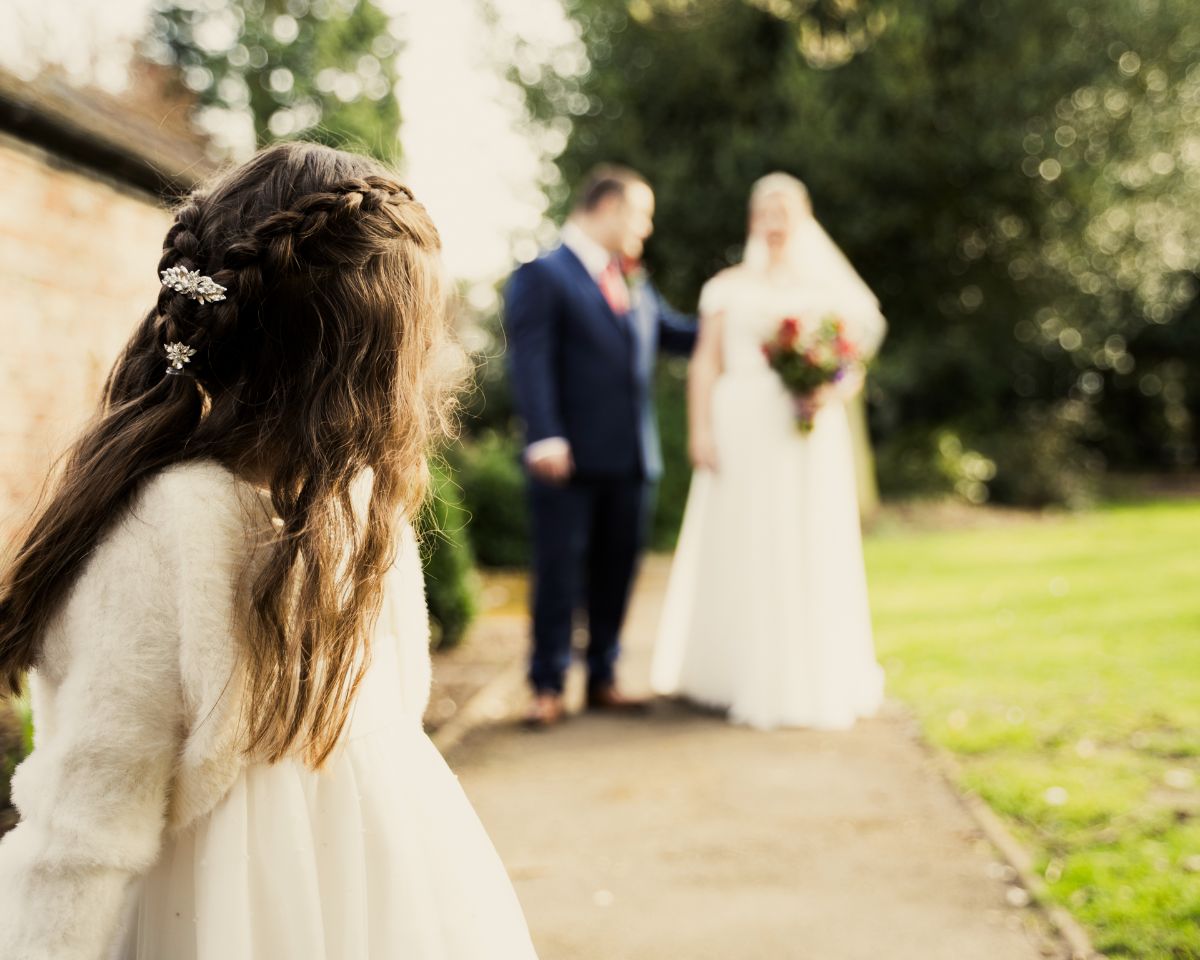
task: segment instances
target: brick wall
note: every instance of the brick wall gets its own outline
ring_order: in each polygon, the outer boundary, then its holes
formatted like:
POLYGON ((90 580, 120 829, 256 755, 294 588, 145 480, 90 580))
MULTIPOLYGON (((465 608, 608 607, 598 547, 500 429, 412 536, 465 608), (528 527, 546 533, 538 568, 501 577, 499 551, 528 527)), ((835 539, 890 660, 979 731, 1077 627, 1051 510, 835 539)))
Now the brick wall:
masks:
POLYGON ((159 289, 155 270, 170 217, 154 201, 62 165, 47 155, 12 139, 0 138, 0 345, 0 548, 4 547, 27 516, 53 458, 63 450, 95 406, 105 374, 138 319, 153 303, 159 289))

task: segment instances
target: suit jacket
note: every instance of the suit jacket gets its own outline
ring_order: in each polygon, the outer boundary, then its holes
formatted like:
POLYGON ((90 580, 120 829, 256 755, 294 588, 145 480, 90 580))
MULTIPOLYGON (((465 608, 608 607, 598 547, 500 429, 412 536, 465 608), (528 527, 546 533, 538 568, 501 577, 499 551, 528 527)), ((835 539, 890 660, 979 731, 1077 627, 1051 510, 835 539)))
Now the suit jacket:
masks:
POLYGON ((691 353, 697 335, 694 322, 671 309, 647 280, 635 283, 631 291, 632 309, 622 317, 615 314, 585 266, 569 248, 561 246, 520 267, 511 277, 505 295, 505 325, 508 341, 508 360, 516 406, 525 426, 527 444, 552 437, 564 437, 571 445, 577 476, 640 476, 653 480, 662 474, 662 462, 653 397, 653 373, 659 348, 682 354, 691 353))

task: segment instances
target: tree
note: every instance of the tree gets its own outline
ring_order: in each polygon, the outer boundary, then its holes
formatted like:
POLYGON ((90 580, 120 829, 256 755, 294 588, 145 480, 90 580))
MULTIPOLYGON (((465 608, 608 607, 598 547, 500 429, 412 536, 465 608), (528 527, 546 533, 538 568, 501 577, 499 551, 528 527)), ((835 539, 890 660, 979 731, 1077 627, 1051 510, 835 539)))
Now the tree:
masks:
POLYGON ((199 121, 216 134, 237 137, 237 129, 252 129, 253 145, 293 136, 332 144, 354 146, 391 161, 398 155, 399 110, 395 96, 397 42, 390 17, 370 0, 236 0, 218 5, 201 0, 159 0, 146 46, 149 57, 178 67, 183 83, 197 94, 203 109, 199 121))
POLYGON ((1102 456, 1124 463, 1187 464, 1195 461, 1195 382, 1200 373, 1200 352, 1178 323, 1192 301, 1200 254, 1195 212, 1200 206, 1200 148, 1191 131, 1200 110, 1200 33, 1187 0, 1108 0, 1085 6, 1065 0, 890 2, 823 0, 568 0, 568 12, 579 23, 591 70, 566 76, 549 71, 525 85, 531 114, 544 125, 569 116, 570 133, 547 192, 562 209, 567 185, 597 160, 625 161, 649 175, 659 197, 658 231, 648 257, 661 287, 682 305, 694 301, 702 281, 739 254, 748 185, 771 168, 791 171, 809 183, 818 215, 881 297, 892 329, 872 380, 872 423, 889 469, 910 455, 919 457, 918 477, 941 471, 971 500, 992 495, 1029 502, 1074 499, 1102 456))

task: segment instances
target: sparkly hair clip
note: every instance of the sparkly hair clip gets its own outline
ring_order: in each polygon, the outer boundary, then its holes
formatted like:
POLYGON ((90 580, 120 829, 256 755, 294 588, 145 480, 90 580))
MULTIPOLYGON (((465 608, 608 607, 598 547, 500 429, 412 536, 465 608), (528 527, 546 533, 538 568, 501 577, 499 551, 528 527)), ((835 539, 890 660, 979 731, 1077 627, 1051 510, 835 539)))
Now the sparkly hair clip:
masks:
POLYGON ((225 287, 215 283, 211 277, 203 275, 198 271, 190 271, 179 265, 161 271, 161 284, 203 304, 225 300, 225 287))
POLYGON ((188 375, 184 365, 191 362, 191 357, 196 354, 196 350, 181 341, 164 345, 168 361, 166 373, 172 375, 188 375))

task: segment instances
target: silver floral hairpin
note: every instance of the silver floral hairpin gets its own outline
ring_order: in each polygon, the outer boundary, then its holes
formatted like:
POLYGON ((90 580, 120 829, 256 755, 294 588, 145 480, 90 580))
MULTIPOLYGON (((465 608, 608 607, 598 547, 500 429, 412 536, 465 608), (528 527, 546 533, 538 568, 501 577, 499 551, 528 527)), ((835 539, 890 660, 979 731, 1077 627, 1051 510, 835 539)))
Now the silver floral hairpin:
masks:
POLYGON ((177 265, 161 271, 161 284, 203 304, 225 300, 225 287, 218 284, 210 277, 202 274, 198 271, 189 271, 184 267, 177 265))
POLYGON ((177 342, 165 344, 165 351, 168 359, 167 374, 178 375, 186 372, 184 365, 191 362, 191 358, 196 354, 196 350, 185 343, 177 342))

